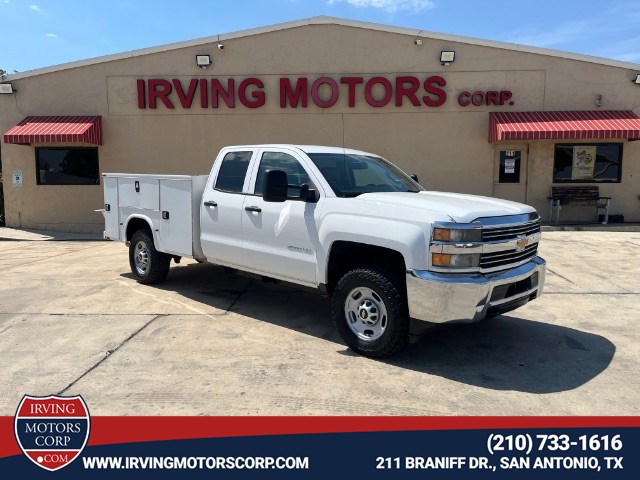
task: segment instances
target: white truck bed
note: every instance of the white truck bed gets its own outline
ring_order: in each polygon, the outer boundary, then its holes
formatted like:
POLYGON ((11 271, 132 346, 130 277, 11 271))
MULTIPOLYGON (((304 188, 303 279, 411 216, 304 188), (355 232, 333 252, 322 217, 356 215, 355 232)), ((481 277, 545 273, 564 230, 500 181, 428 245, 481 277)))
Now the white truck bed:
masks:
POLYGON ((204 258, 200 242, 200 204, 208 176, 131 174, 121 173, 104 173, 103 177, 104 187, 104 208, 105 226, 104 237, 113 240, 126 241, 126 226, 123 221, 131 217, 145 219, 152 227, 157 250, 183 257, 204 258))

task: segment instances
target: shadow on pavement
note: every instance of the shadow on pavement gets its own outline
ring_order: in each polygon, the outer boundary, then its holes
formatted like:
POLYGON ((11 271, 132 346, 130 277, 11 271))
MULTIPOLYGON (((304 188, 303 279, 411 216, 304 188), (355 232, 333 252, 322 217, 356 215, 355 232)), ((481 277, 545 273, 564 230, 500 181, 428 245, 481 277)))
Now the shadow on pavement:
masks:
MULTIPOLYGON (((533 393, 551 393, 574 389, 590 381, 607 368, 616 352, 615 344, 601 336, 566 327, 519 318, 511 313, 475 324, 459 325, 437 325, 420 332, 419 339, 398 355, 379 361, 395 366, 442 377, 458 382, 494 390, 510 390, 533 393)), ((220 267, 204 264, 173 267, 167 281, 153 288, 172 291, 198 302, 339 344, 341 354, 357 355, 345 347, 332 323, 330 312, 330 299, 317 293, 302 291, 283 284, 264 283, 260 280, 227 273, 220 267)), ((133 278, 128 272, 122 276, 133 278)))

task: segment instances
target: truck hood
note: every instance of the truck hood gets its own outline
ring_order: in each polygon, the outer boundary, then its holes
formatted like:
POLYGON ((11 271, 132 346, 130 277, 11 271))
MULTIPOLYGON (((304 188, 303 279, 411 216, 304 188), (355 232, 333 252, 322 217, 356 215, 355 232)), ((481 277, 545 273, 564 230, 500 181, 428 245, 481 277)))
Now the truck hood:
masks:
POLYGON ((478 218, 521 214, 536 211, 533 207, 523 204, 506 200, 489 197, 445 192, 423 191, 418 193, 391 192, 369 193, 363 194, 354 198, 360 201, 418 210, 419 211, 427 211, 440 217, 450 219, 458 223, 468 223, 478 218))

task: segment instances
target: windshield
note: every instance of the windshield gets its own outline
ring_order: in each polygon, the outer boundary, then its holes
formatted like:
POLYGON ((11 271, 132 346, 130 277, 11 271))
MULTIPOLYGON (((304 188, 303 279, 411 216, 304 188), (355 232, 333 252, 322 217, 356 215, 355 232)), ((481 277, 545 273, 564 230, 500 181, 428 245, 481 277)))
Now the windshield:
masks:
POLYGON ((355 154, 329 153, 308 153, 308 155, 328 182, 337 196, 342 197, 354 197, 364 193, 381 192, 417 192, 425 190, 418 184, 393 165, 379 157, 355 154))

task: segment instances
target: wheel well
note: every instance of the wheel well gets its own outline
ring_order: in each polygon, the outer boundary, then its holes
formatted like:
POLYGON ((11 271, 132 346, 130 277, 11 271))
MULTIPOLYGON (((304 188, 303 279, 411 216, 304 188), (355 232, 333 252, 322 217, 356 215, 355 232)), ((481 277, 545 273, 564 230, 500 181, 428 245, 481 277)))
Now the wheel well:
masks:
POLYGON ((149 224, 146 220, 139 218, 133 218, 128 222, 126 230, 126 240, 129 241, 135 232, 141 229, 145 229, 152 230, 149 224))
POLYGON ((343 241, 338 241, 333 244, 331 248, 328 265, 328 280, 327 289, 328 293, 332 293, 335 286, 342 276, 347 272, 355 268, 366 266, 378 266, 383 267, 395 275, 398 279, 403 280, 406 270, 405 262, 402 254, 394 250, 388 248, 353 242, 343 241))

